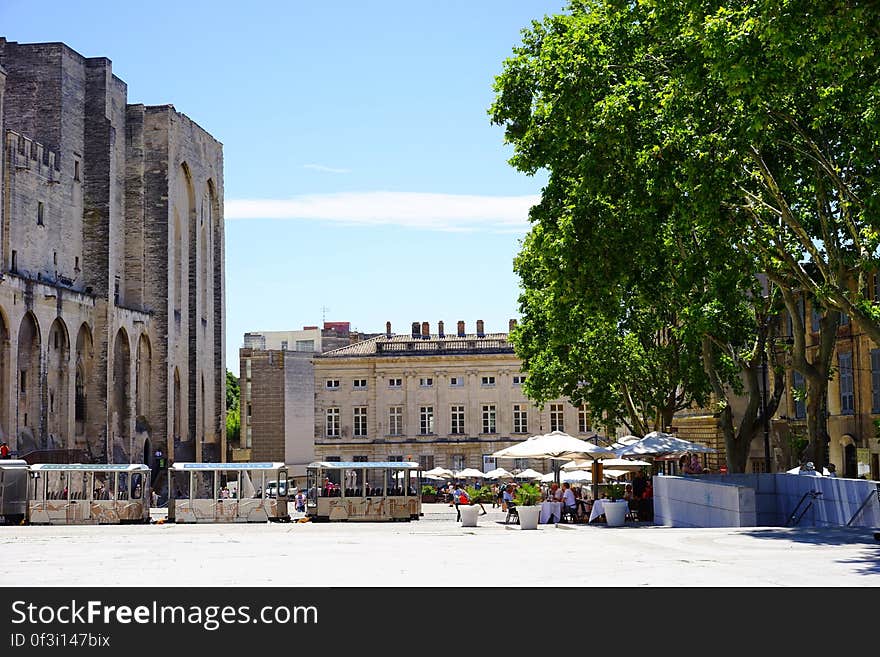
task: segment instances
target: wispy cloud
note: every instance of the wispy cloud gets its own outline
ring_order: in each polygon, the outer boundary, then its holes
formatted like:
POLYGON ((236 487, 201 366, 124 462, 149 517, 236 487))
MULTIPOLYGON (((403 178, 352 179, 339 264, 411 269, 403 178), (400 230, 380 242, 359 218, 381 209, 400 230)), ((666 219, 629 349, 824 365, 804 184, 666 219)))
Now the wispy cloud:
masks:
POLYGON ((320 164, 314 163, 303 164, 303 168, 310 169, 322 172, 337 174, 343 174, 350 173, 350 169, 340 168, 336 168, 320 164))
POLYGON ((289 199, 234 199, 225 201, 225 218, 231 220, 254 219, 314 220, 363 225, 391 225, 424 230, 502 232, 525 232, 528 228, 528 212, 531 206, 539 202, 540 197, 536 195, 516 196, 493 196, 375 191, 306 195, 297 196, 289 199))

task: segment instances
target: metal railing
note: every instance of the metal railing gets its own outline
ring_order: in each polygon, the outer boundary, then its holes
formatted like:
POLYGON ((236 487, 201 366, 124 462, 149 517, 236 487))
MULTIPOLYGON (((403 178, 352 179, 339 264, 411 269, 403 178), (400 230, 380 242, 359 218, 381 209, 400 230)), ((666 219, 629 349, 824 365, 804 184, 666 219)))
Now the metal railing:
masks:
POLYGON ((801 519, 812 506, 817 498, 823 496, 821 491, 812 490, 806 492, 801 498, 795 508, 790 515, 786 523, 786 526, 798 525, 801 519), (809 500, 805 505, 804 502, 809 499, 809 500))

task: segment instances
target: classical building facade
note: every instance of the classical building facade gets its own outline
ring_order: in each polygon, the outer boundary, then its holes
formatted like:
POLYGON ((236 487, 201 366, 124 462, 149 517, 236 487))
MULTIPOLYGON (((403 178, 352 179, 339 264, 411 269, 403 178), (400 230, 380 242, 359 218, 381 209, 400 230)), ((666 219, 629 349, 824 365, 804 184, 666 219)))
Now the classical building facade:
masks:
POLYGON ((535 435, 558 429, 581 438, 591 432, 589 413, 561 399, 550 402, 540 409, 527 399, 522 390, 525 375, 506 333, 485 333, 483 321, 477 321, 476 332, 468 333, 460 320, 455 331, 447 334, 441 321, 433 334, 427 322, 413 324, 410 334, 393 335, 389 323, 383 335, 314 357, 315 392, 314 437, 316 456, 323 460, 418 460, 424 468, 445 467, 456 471, 469 467, 485 470, 498 466, 510 469, 532 467, 546 472, 551 463, 540 460, 492 460, 491 453, 535 435))
POLYGON ((0 241, 2 268, 0 284, 0 432, 17 454, 56 449, 81 450, 85 459, 115 462, 149 462, 157 450, 176 460, 219 460, 225 456, 224 269, 222 144, 172 106, 128 105, 126 84, 113 74, 107 58, 86 58, 61 43, 20 44, 0 38, 0 130, 4 147, 0 163, 0 241))

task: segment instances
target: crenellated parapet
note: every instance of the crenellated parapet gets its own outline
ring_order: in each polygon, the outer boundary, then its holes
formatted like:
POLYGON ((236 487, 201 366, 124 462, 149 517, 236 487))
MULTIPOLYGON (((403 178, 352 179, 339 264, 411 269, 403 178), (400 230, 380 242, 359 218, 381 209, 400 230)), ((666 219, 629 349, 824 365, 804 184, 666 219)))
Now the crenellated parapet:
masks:
POLYGON ((42 144, 12 130, 6 130, 5 145, 6 161, 13 175, 19 171, 27 170, 51 182, 60 182, 60 166, 61 162, 60 155, 42 144))

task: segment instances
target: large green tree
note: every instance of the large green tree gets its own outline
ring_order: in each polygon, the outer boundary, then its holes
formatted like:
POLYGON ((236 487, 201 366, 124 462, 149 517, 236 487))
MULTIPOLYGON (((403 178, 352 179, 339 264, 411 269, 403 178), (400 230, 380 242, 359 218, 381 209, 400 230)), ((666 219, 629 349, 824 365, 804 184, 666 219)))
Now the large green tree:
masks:
POLYGON ((240 437, 240 386, 239 379, 231 372, 227 369, 226 374, 226 404, 227 412, 226 419, 227 445, 238 444, 240 437))
POLYGON ((512 338, 530 373, 528 392, 539 399, 561 392, 618 416, 631 415, 630 406, 653 406, 654 426, 665 424, 668 410, 679 404, 704 401, 709 390, 715 393, 731 471, 743 470, 751 443, 764 419, 759 376, 768 357, 776 384, 766 412, 774 412, 784 385, 775 349, 766 355, 777 323, 771 321, 778 296, 760 288, 755 275, 761 260, 742 246, 742 202, 731 152, 718 138, 705 138, 694 121, 695 108, 705 102, 707 89, 691 87, 676 76, 693 74, 682 62, 683 49, 650 3, 573 2, 568 13, 534 23, 496 81, 497 99, 489 112, 515 149, 511 164, 529 174, 545 168, 550 174, 540 202, 530 213, 533 226, 515 265, 525 288, 520 299, 523 321, 512 338), (746 393, 748 402, 738 425, 734 425, 730 394, 746 393), (645 385, 635 405, 630 400, 633 378, 645 385), (654 350, 643 348, 652 330, 654 350))

